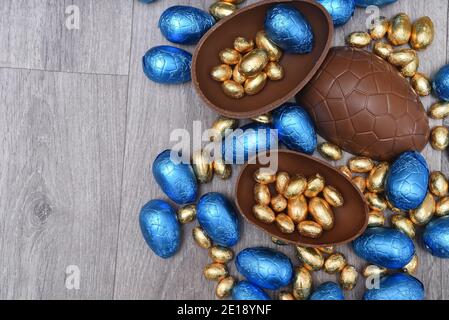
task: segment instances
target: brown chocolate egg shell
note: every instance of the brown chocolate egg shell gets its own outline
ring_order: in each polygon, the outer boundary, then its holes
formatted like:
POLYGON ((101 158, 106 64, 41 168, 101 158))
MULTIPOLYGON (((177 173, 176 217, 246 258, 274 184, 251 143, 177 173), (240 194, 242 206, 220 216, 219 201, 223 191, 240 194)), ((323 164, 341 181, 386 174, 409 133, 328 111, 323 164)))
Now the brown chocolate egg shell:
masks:
POLYGON ((319 238, 310 238, 302 236, 296 231, 290 234, 282 233, 275 224, 266 224, 258 220, 252 212, 252 208, 255 203, 253 197, 247 195, 252 193, 255 183, 253 175, 255 171, 262 167, 268 167, 268 164, 261 164, 256 157, 243 167, 237 180, 235 190, 236 205, 243 216, 249 221, 273 236, 284 241, 298 245, 313 247, 340 245, 351 241, 362 234, 366 229, 368 221, 368 207, 363 196, 350 180, 335 168, 320 160, 310 156, 292 151, 286 150, 271 151, 271 156, 278 155, 278 167, 277 171, 287 171, 290 175, 301 174, 307 177, 318 173, 324 177, 326 184, 334 186, 342 195, 345 201, 343 206, 333 209, 335 221, 332 229, 324 232, 319 238))
POLYGON ((318 133, 326 139, 353 154, 366 156, 376 160, 391 160, 404 151, 411 150, 421 151, 425 146, 429 137, 429 127, 427 115, 419 98, 406 79, 402 77, 394 66, 368 51, 346 47, 336 47, 331 49, 325 61, 308 85, 297 95, 296 100, 301 106, 305 107, 315 122, 318 133))
POLYGON ((330 48, 333 37, 333 26, 332 19, 324 8, 314 0, 269 0, 259 2, 240 9, 234 14, 221 20, 204 35, 199 43, 193 56, 192 69, 192 81, 198 93, 207 105, 220 114, 232 118, 252 118, 268 112, 276 108, 296 95, 310 80, 324 60, 330 48), (225 95, 219 82, 214 81, 210 75, 211 69, 221 63, 218 55, 221 50, 232 46, 236 37, 243 37, 250 39, 254 39, 258 31, 263 30, 266 12, 272 6, 279 3, 284 3, 294 6, 304 15, 311 25, 314 33, 314 47, 311 53, 303 55, 285 53, 279 62, 285 70, 285 75, 283 79, 278 81, 268 81, 263 90, 254 96, 246 96, 240 99, 234 99, 225 95))

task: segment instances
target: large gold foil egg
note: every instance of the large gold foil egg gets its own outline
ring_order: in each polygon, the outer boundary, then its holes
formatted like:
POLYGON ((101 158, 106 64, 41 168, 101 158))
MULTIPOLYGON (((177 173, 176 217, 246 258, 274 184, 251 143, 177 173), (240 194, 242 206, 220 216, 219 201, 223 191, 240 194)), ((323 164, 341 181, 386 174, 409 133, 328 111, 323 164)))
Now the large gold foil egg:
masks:
POLYGON ((412 29, 412 25, 410 19, 408 15, 404 13, 400 13, 394 17, 391 21, 388 31, 388 38, 391 43, 396 46, 402 45, 406 44, 409 40, 411 36, 412 29))

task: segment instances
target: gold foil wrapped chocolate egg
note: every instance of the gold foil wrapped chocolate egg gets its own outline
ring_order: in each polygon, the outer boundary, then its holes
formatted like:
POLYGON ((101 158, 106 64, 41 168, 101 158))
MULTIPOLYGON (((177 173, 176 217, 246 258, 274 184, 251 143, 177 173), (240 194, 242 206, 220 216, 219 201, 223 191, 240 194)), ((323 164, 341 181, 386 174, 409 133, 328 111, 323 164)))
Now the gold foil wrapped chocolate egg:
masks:
POLYGON ((243 37, 236 37, 234 41, 234 49, 241 53, 246 53, 250 51, 254 48, 254 41, 251 39, 247 39, 243 37))
POLYGON ((428 112, 429 116, 433 119, 440 120, 445 119, 448 115, 449 117, 449 102, 442 101, 436 103, 431 106, 428 112))
POLYGON ((351 171, 357 173, 365 173, 369 172, 373 169, 374 165, 374 163, 370 158, 359 156, 361 157, 355 157, 351 158, 348 162, 348 166, 351 171))
POLYGON ((387 173, 389 168, 389 164, 386 162, 381 162, 372 169, 367 179, 367 187, 369 191, 377 193, 384 191, 384 186, 387 173))
POLYGON ((341 148, 336 145, 332 143, 326 142, 319 144, 318 149, 319 153, 325 158, 329 160, 336 161, 340 160, 342 157, 342 152, 341 148))
POLYGON ((335 249, 335 247, 333 246, 326 246, 324 247, 319 247, 318 250, 326 254, 330 254, 334 253, 335 249))
POLYGON ((379 194, 373 193, 374 192, 369 192, 365 194, 365 197, 369 207, 373 210, 380 211, 385 211, 388 207, 387 203, 384 197, 379 194))
POLYGON ((224 1, 220 1, 213 3, 209 8, 209 12, 217 21, 221 19, 231 15, 237 11, 237 6, 231 3, 224 1))
POLYGON ((435 171, 431 173, 429 181, 429 189, 432 193, 434 195, 438 197, 443 197, 447 195, 448 194, 449 184, 448 186, 448 181, 445 176, 441 171, 435 171))
POLYGON ((256 170, 254 174, 254 178, 257 183, 264 184, 270 184, 276 181, 276 173, 266 168, 261 168, 257 170, 256 170))
POLYGON ((219 52, 219 57, 222 62, 223 63, 229 65, 235 65, 239 63, 241 59, 241 55, 237 50, 230 48, 226 48, 219 52))
POLYGON ((376 19, 375 20, 373 24, 370 28, 369 31, 370 35, 373 40, 378 40, 384 38, 388 31, 390 25, 390 21, 385 17, 381 16, 376 19))
POLYGON ((364 193, 366 188, 366 179, 362 176, 357 176, 352 179, 353 184, 360 190, 360 192, 364 193))
POLYGON ((338 169, 341 173, 345 175, 347 178, 352 179, 352 173, 348 166, 340 166, 338 169))
POLYGON ((323 192, 324 199, 333 207, 340 207, 344 204, 344 200, 342 195, 341 194, 335 187, 329 185, 324 187, 323 192))
POLYGON ((214 122, 211 127, 212 133, 210 139, 210 141, 218 141, 222 139, 228 133, 232 132, 232 128, 233 130, 237 125, 237 120, 224 117, 218 117, 214 122))
POLYGON ((292 219, 287 215, 283 213, 281 213, 277 215, 275 219, 275 222, 279 229, 282 233, 286 233, 288 234, 293 233, 295 229, 295 225, 292 219))
POLYGON ((367 46, 371 43, 371 35, 366 32, 352 32, 347 38, 347 44, 352 47, 359 48, 363 48, 367 46))
POLYGON ((364 269, 362 273, 364 277, 368 278, 369 277, 380 277, 386 274, 388 270, 386 268, 377 266, 378 265, 367 265, 364 269))
POLYGON ((280 80, 284 78, 284 70, 282 66, 278 63, 276 62, 269 62, 265 68, 264 71, 270 80, 276 81, 280 80))
POLYGON ((202 150, 197 150, 199 151, 194 152, 192 156, 192 166, 198 181, 198 182, 203 183, 207 183, 211 181, 213 177, 213 171, 212 162, 209 158, 207 154, 202 150))
POLYGON ((307 181, 302 175, 298 174, 291 178, 285 190, 284 195, 287 199, 291 199, 296 197, 302 194, 305 190, 307 186, 307 181))
POLYGON ((324 189, 325 183, 324 177, 319 174, 315 174, 314 176, 310 177, 307 181, 307 186, 304 192, 304 195, 309 198, 315 197, 324 189))
POLYGON ((420 96, 427 96, 431 94, 432 88, 430 81, 428 77, 421 73, 417 72, 411 79, 411 84, 416 93, 420 96))
POLYGON ((196 206, 192 204, 191 204, 179 208, 177 212, 177 217, 179 222, 183 224, 193 221, 196 217, 196 206))
POLYGON ((312 238, 318 238, 322 235, 323 229, 319 224, 313 221, 301 221, 297 226, 298 231, 302 236, 312 238))
POLYGON ((382 42, 378 41, 380 42, 376 42, 373 48, 373 52, 378 56, 386 60, 387 60, 390 55, 394 50, 392 46, 390 44, 382 42))
POLYGON ((220 263, 215 263, 215 262, 206 266, 203 270, 203 274, 206 279, 214 281, 218 281, 228 276, 230 274, 229 273, 226 266, 220 263))
POLYGON ((232 167, 230 164, 226 164, 223 159, 215 159, 213 163, 213 167, 215 175, 224 180, 228 179, 231 176, 232 172, 232 167))
POLYGON ((388 38, 391 43, 396 46, 403 45, 409 42, 411 35, 412 29, 412 25, 410 19, 408 15, 404 13, 400 13, 391 19, 390 25, 388 31, 388 38))
POLYGON ((429 17, 425 16, 420 18, 413 23, 410 41, 410 45, 415 49, 424 49, 432 43, 434 39, 434 25, 432 21, 429 17))
POLYGON ((415 228, 413 222, 405 216, 400 214, 393 214, 391 217, 391 224, 397 229, 404 233, 411 238, 414 238, 416 234, 415 228))
POLYGON ((284 241, 277 238, 273 236, 272 235, 271 240, 272 242, 277 245, 282 246, 286 245, 288 244, 284 241))
POLYGON ((212 245, 212 241, 211 240, 204 230, 199 226, 197 226, 193 228, 192 233, 193 238, 196 244, 205 249, 209 249, 212 245))
POLYGON ((227 276, 219 281, 216 287, 215 291, 216 295, 219 299, 223 299, 230 296, 232 292, 233 287, 234 287, 236 282, 233 276, 227 276))
POLYGON ((257 219, 265 223, 269 224, 274 222, 275 220, 275 214, 271 208, 265 205, 264 205, 257 204, 253 206, 253 213, 257 219))
POLYGON ((248 77, 253 77, 257 75, 262 72, 268 63, 268 56, 266 51, 261 49, 255 49, 245 55, 241 60, 239 70, 240 73, 248 77))
POLYGON ((225 264, 229 262, 233 259, 234 255, 233 251, 229 248, 223 247, 224 246, 214 245, 216 246, 212 246, 209 250, 209 257, 215 262, 225 264))
POLYGON ((276 212, 280 212, 284 211, 287 207, 287 200, 281 195, 279 194, 271 198, 271 208, 276 212))
POLYGON ((356 286, 358 279, 358 273, 354 266, 348 265, 343 268, 344 269, 340 272, 339 281, 339 282, 341 286, 344 290, 351 290, 356 286))
POLYGON ((250 119, 252 120, 259 123, 270 124, 272 121, 272 117, 270 113, 267 113, 260 115, 256 117, 250 119))
POLYGON ((248 78, 239 72, 240 63, 239 62, 234 68, 232 72, 232 80, 240 84, 243 84, 248 78))
POLYGON ((292 300, 296 300, 292 293, 285 291, 281 291, 279 294, 278 299, 281 300, 286 300, 284 301, 292 300))
POLYGON ((402 211, 400 209, 393 206, 389 200, 388 202, 388 198, 387 200, 386 198, 387 204, 388 209, 389 209, 394 212, 399 213, 402 211))
POLYGON ((304 195, 299 196, 288 200, 287 211, 289 216, 293 221, 293 222, 297 224, 306 219, 308 214, 308 206, 307 201, 304 195))
POLYGON ((255 76, 251 77, 248 77, 244 84, 244 89, 246 94, 251 95, 255 95, 261 91, 265 86, 267 82, 267 77, 266 73, 262 72, 261 72, 255 76))
POLYGON ((388 58, 388 61, 392 64, 398 67, 402 67, 405 66, 410 63, 414 60, 416 56, 416 52, 414 50, 410 49, 400 49, 402 50, 395 51, 390 54, 388 58))
POLYGON ((327 202, 323 199, 319 197, 315 197, 310 199, 308 206, 309 212, 316 222, 322 226, 324 230, 329 230, 333 228, 334 224, 334 215, 331 208, 327 202))
POLYGON ((295 270, 295 274, 293 280, 293 296, 298 300, 307 300, 311 293, 313 283, 312 276, 309 271, 304 267, 297 267, 295 270))
POLYGON ((401 68, 401 74, 405 77, 413 77, 417 73, 419 66, 419 59, 418 55, 416 55, 412 62, 409 63, 401 68))
POLYGON ((419 265, 419 260, 417 255, 415 254, 409 263, 403 267, 403 271, 411 275, 416 273, 419 265))
POLYGON ((276 174, 275 188, 278 193, 283 195, 290 181, 290 175, 286 172, 280 172, 276 174))
POLYGON ((436 203, 435 214, 436 216, 440 217, 445 216, 449 214, 449 197, 443 197, 436 203))
POLYGON ((431 144, 434 149, 441 151, 445 150, 448 147, 449 143, 449 130, 447 127, 443 126, 438 126, 436 127, 435 127, 431 130, 430 139, 431 144))
POLYGON ((325 261, 324 266, 324 270, 326 273, 333 274, 339 272, 341 272, 343 269, 347 264, 347 263, 346 259, 344 255, 340 253, 334 253, 336 254, 331 254, 325 261))
POLYGON ((222 82, 227 80, 231 79, 232 75, 232 70, 230 66, 226 64, 222 64, 213 68, 211 72, 211 77, 216 81, 222 82))
POLYGON ((307 269, 311 271, 315 271, 319 270, 323 267, 324 263, 324 259, 320 251, 316 248, 308 247, 296 246, 296 251, 298 258, 304 265, 307 269))
POLYGON ((223 2, 231 3, 237 5, 242 3, 246 0, 220 0, 223 2))
POLYGON ((435 200, 432 194, 428 193, 425 198, 421 205, 416 209, 410 211, 409 215, 412 222, 416 225, 422 226, 427 224, 432 218, 435 211, 435 200))
POLYGON ((254 198, 256 202, 257 203, 266 206, 270 204, 271 200, 271 196, 270 191, 267 185, 256 183, 254 187, 254 198))
POLYGON ((377 227, 384 226, 385 224, 385 216, 383 212, 373 210, 369 212, 368 217, 368 227, 377 227))
POLYGON ((256 33, 256 44, 258 48, 266 51, 268 55, 269 60, 273 62, 276 62, 280 60, 282 56, 282 50, 275 44, 269 39, 265 31, 263 30, 262 30, 256 33))
POLYGON ((228 96, 235 99, 239 99, 243 97, 245 93, 244 89, 242 85, 232 80, 228 80, 223 82, 222 87, 224 93, 228 96))

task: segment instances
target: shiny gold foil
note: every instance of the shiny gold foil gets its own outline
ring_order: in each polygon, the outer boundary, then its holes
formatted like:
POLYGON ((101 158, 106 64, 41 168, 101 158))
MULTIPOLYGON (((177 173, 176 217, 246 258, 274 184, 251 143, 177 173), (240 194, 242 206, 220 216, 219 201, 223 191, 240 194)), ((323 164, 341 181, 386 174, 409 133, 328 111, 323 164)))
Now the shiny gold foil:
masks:
POLYGON ((365 173, 369 172, 373 169, 374 165, 374 163, 370 158, 359 156, 361 157, 355 157, 351 158, 348 162, 348 166, 351 171, 357 173, 365 173))
POLYGON ((392 46, 390 44, 382 42, 378 41, 380 42, 376 42, 373 48, 373 52, 378 56, 386 60, 387 60, 390 55, 394 50, 392 46))
POLYGON ((362 176, 355 176, 352 180, 352 181, 357 188, 363 193, 365 192, 366 186, 366 179, 362 176))
POLYGON ((232 173, 232 167, 230 164, 226 164, 223 160, 224 159, 215 159, 213 163, 213 167, 215 175, 224 180, 229 179, 232 173))
POLYGON ((281 195, 279 194, 271 198, 271 205, 272 209, 276 212, 280 212, 284 211, 287 207, 287 200, 281 195))
POLYGON ((226 266, 220 263, 215 263, 215 262, 206 266, 203 270, 203 274, 205 278, 209 280, 218 281, 228 276, 230 274, 229 273, 226 266))
POLYGON ((262 30, 256 33, 256 43, 257 47, 266 51, 268 55, 269 60, 275 62, 279 61, 281 59, 282 55, 282 50, 268 38, 265 31, 263 30, 262 30))
POLYGON ((284 194, 285 190, 286 190, 288 185, 290 181, 290 175, 286 172, 278 172, 276 176, 275 187, 276 191, 280 194, 284 194))
POLYGON ((373 25, 371 26, 369 31, 370 35, 373 40, 378 40, 384 38, 384 37, 387 33, 390 25, 390 21, 385 17, 381 16, 376 19, 375 20, 373 25))
POLYGON ((365 193, 365 197, 369 207, 373 210, 380 211, 385 211, 388 207, 387 203, 385 199, 382 195, 371 192, 365 193))
POLYGON ((244 83, 247 79, 248 78, 239 72, 240 63, 234 67, 234 68, 232 72, 232 80, 239 84, 244 84, 244 83))
POLYGON ((324 177, 319 174, 315 174, 314 176, 310 177, 307 181, 307 186, 305 192, 304 190, 304 195, 307 197, 311 198, 316 196, 323 190, 325 185, 325 181, 324 177))
POLYGON ((340 166, 338 169, 341 173, 345 175, 347 178, 352 179, 352 173, 348 166, 340 166))
POLYGON ((232 70, 230 66, 226 64, 222 64, 213 68, 211 72, 211 77, 216 81, 222 82, 227 80, 231 79, 232 75, 232 70))
POLYGON ((194 152, 192 156, 192 166, 198 181, 198 182, 203 183, 207 183, 211 181, 213 177, 213 169, 212 162, 209 158, 207 154, 202 150, 197 150, 199 151, 194 152))
POLYGON ((400 13, 394 17, 391 21, 388 31, 388 38, 391 43, 396 46, 402 45, 406 44, 409 40, 411 36, 412 29, 412 25, 410 19, 408 15, 404 13, 400 13))
POLYGON ((378 277, 382 276, 386 274, 388 270, 385 268, 374 265, 367 265, 364 269, 362 273, 364 277, 368 278, 369 277, 378 277))
POLYGON ((348 36, 347 40, 347 44, 352 47, 359 48, 363 48, 367 46, 371 43, 371 35, 366 32, 353 32, 348 36))
POLYGON ((315 197, 310 199, 308 206, 309 212, 316 222, 322 226, 324 230, 329 230, 333 228, 334 224, 334 215, 331 208, 327 202, 323 199, 319 197, 315 197))
POLYGON ((254 172, 254 177, 255 181, 261 184, 270 184, 276 181, 276 173, 267 168, 260 168, 254 172))
POLYGON ((228 80, 224 82, 223 81, 222 88, 224 93, 228 96, 235 99, 239 99, 243 97, 245 93, 244 89, 242 85, 232 80, 228 80))
POLYGON ((236 282, 233 276, 227 276, 219 281, 216 287, 215 291, 216 295, 219 299, 223 299, 230 296, 232 292, 233 287, 234 287, 236 282))
POLYGON ((323 230, 321 226, 317 223, 313 221, 301 221, 297 226, 298 231, 302 236, 312 238, 319 238, 322 234, 323 230))
POLYGON ((447 178, 445 176, 441 171, 433 171, 430 176, 429 183, 429 188, 433 195, 437 196, 438 197, 443 197, 447 195, 448 193, 448 187, 449 187, 447 178))
POLYGON ((389 164, 386 162, 382 162, 377 165, 371 170, 367 179, 367 187, 369 191, 377 193, 384 191, 385 178, 389 169, 389 164))
POLYGON ((266 113, 261 115, 260 115, 251 119, 252 120, 259 123, 270 124, 272 121, 272 117, 270 113, 266 113))
POLYGON ((311 293, 313 283, 312 276, 309 271, 304 267, 297 267, 295 270, 295 274, 293 280, 293 296, 298 300, 307 300, 311 293))
POLYGON ((385 217, 383 212, 374 210, 369 212, 368 221, 368 227, 377 227, 384 226, 385 224, 385 217))
POLYGON ((270 80, 276 81, 280 80, 284 78, 284 70, 282 66, 278 63, 276 62, 269 62, 265 68, 264 71, 270 80))
POLYGON ((253 206, 253 213, 257 219, 265 223, 269 224, 274 222, 275 220, 275 214, 271 208, 265 205, 264 205, 257 204, 253 206))
POLYGON ((304 266, 308 269, 312 271, 315 271, 319 270, 323 267, 324 263, 324 259, 320 251, 316 248, 308 247, 296 246, 296 252, 299 260, 304 263, 304 266))
POLYGON ((256 183, 254 187, 254 198, 257 203, 263 205, 269 205, 271 201, 271 198, 270 191, 267 185, 256 183))
POLYGON ((293 221, 293 222, 297 224, 305 220, 308 214, 308 206, 307 201, 303 194, 299 196, 288 200, 287 211, 289 216, 293 221))
POLYGON ((223 1, 219 1, 214 3, 209 7, 209 12, 217 21, 231 15, 237 11, 237 6, 231 3, 223 1))
POLYGON ((254 41, 251 39, 247 39, 243 37, 237 37, 234 41, 234 49, 241 53, 246 53, 250 51, 254 48, 254 41))
POLYGON ((281 300, 296 300, 292 293, 285 291, 281 291, 279 294, 278 299, 281 300))
POLYGON ((190 204, 179 208, 177 212, 177 217, 179 222, 183 224, 188 223, 196 219, 196 207, 194 204, 190 204))
POLYGON ((418 72, 411 78, 411 84, 416 93, 420 96, 429 96, 432 90, 432 86, 429 78, 423 74, 418 72))
POLYGON ((419 260, 417 255, 415 254, 412 259, 407 265, 403 267, 403 271, 407 273, 412 275, 416 273, 419 265, 419 260))
POLYGON ((342 195, 341 194, 335 187, 329 185, 324 187, 323 192, 324 199, 333 207, 340 207, 344 204, 344 200, 342 195))
POLYGON ((398 67, 403 67, 412 62, 413 62, 416 56, 416 52, 412 49, 400 49, 402 50, 395 51, 390 54, 388 58, 388 61, 392 64, 398 67))
POLYGON ((342 157, 342 150, 337 145, 327 142, 323 142, 325 143, 321 143, 318 147, 318 150, 321 155, 328 160, 337 161, 341 159, 342 157))
POLYGON ((356 286, 358 278, 358 273, 355 267, 354 267, 350 265, 346 265, 340 273, 339 280, 339 282, 341 286, 344 290, 351 290, 356 286))
POLYGON ((344 255, 340 253, 334 253, 329 256, 325 261, 324 266, 324 270, 325 272, 330 274, 334 274, 338 272, 341 272, 343 269, 347 264, 347 263, 346 259, 344 255))
POLYGON ((449 214, 449 197, 443 197, 436 203, 435 214, 436 216, 440 217, 445 216, 449 214))
POLYGON ((224 136, 232 131, 237 125, 237 120, 224 117, 220 117, 216 119, 212 125, 211 129, 213 133, 210 138, 210 141, 217 141, 221 140, 224 136))
POLYGON ((435 200, 432 194, 428 193, 425 198, 423 202, 418 208, 414 210, 410 210, 409 215, 412 222, 416 225, 422 226, 427 224, 432 218, 434 214, 435 210, 435 200))
POLYGON ((440 120, 445 119, 448 115, 449 117, 449 102, 441 101, 436 103, 431 106, 428 112, 429 116, 433 119, 440 120))
POLYGON ((275 219, 275 222, 281 232, 289 234, 289 233, 293 233, 295 229, 295 225, 292 219, 287 215, 283 213, 281 213, 277 215, 275 219))
POLYGON ((220 61, 221 60, 224 64, 231 65, 235 65, 239 63, 241 59, 241 55, 237 50, 229 48, 226 48, 219 52, 220 61))
POLYGON ((267 77, 266 73, 262 72, 261 72, 255 76, 247 78, 247 79, 244 84, 244 89, 246 94, 251 95, 255 95, 261 91, 265 86, 267 82, 267 77))
POLYGON ((418 55, 416 55, 413 61, 402 67, 401 72, 401 74, 405 77, 413 77, 417 73, 419 66, 419 59, 418 55))
POLYGON ((287 199, 291 199, 296 197, 302 194, 305 190, 307 186, 307 180, 301 175, 297 174, 291 178, 285 190, 284 195, 287 199))
POLYGON ((435 32, 434 29, 434 25, 432 21, 429 17, 425 16, 420 18, 413 23, 410 41, 410 44, 413 48, 418 50, 427 48, 433 41, 435 32))
POLYGON ((391 224, 397 229, 401 231, 411 238, 414 238, 416 234, 415 228, 413 222, 405 216, 401 214, 393 214, 391 217, 391 224))
POLYGON ((234 255, 233 251, 229 248, 217 245, 213 245, 209 250, 209 257, 215 262, 225 264, 229 262, 233 259, 234 255))
POLYGON ((430 142, 433 148, 437 150, 442 151, 446 149, 448 147, 449 143, 449 130, 447 127, 443 126, 436 126, 438 127, 434 127, 431 131, 430 138, 430 142))
POLYGON ((239 72, 245 76, 249 77, 253 77, 259 74, 265 68, 269 61, 268 56, 266 51, 261 49, 254 49, 248 53, 242 58, 240 63, 239 72))
POLYGON ((192 233, 193 238, 196 243, 196 244, 205 249, 209 249, 211 247, 212 243, 211 239, 209 237, 206 233, 200 226, 197 226, 193 228, 192 233))

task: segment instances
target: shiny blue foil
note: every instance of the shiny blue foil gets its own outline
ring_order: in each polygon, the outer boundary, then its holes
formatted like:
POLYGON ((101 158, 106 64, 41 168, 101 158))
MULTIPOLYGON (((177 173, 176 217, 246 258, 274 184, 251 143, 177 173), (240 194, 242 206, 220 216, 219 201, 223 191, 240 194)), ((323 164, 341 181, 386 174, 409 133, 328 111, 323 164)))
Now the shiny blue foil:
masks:
POLYGON ((144 238, 149 247, 154 251, 154 253, 163 258, 168 258, 174 255, 177 251, 180 245, 181 231, 179 223, 178 223, 175 210, 166 202, 162 200, 151 200, 141 208, 139 219, 140 227, 144 238))
POLYGON ((314 43, 314 37, 311 25, 309 23, 303 15, 293 6, 286 4, 278 4, 269 9, 266 14, 265 23, 265 30, 269 38, 286 52, 300 54, 310 53, 312 51, 314 43))
POLYGON ((145 3, 147 4, 152 3, 158 0, 139 0, 140 2, 145 3))
POLYGON ((253 248, 247 248, 239 252, 235 262, 237 269, 248 281, 264 289, 275 290, 288 285, 291 281, 293 276, 293 268, 290 259, 284 254, 278 251, 269 248, 259 247, 255 247, 253 248))
POLYGON ((197 180, 193 170, 190 164, 181 163, 177 163, 170 158, 171 150, 165 150, 157 156, 152 165, 153 176, 161 189, 171 200, 179 204, 186 204, 194 202, 196 200, 198 193, 198 189, 197 180))
POLYGON ((211 192, 202 196, 199 201, 197 207, 197 218, 201 226, 213 241, 215 243, 222 246, 230 247, 236 244, 240 238, 239 222, 232 203, 222 194, 215 192, 211 192))
POLYGON ((446 101, 449 101, 449 65, 446 65, 438 71, 433 80, 433 88, 435 92, 439 99, 446 101))
POLYGON ((439 218, 435 219, 428 224, 425 229, 422 237, 425 247, 432 255, 442 258, 449 259, 449 216, 439 218))
POLYGON ((390 269, 398 269, 403 267, 411 261, 415 252, 415 247, 413 241, 403 233, 396 229, 380 227, 376 227, 372 228, 369 228, 358 238, 353 241, 353 248, 356 254, 361 258, 373 264, 390 269))
POLYGON ((398 0, 355 0, 357 6, 362 7, 367 7, 371 5, 380 6, 391 4, 397 1, 398 0))
POLYGON ((316 0, 322 5, 323 5, 328 12, 331 16, 333 21, 334 26, 341 26, 345 24, 350 20, 354 13, 355 7, 355 0, 316 0))
POLYGON ((232 290, 232 296, 233 300, 271 300, 267 293, 265 293, 262 289, 255 285, 249 282, 245 281, 241 281, 237 284, 236 284, 232 290))
POLYGON ((155 47, 146 52, 142 60, 143 70, 146 76, 151 80, 158 83, 167 84, 177 84, 187 82, 191 80, 191 67, 192 55, 188 52, 182 49, 171 46, 164 45, 155 47))
POLYGON ((345 298, 342 290, 339 285, 333 282, 324 282, 316 288, 310 297, 310 300, 344 300, 345 298))
POLYGON ((425 292, 423 284, 417 279, 407 274, 401 273, 397 273, 395 274, 387 275, 380 280, 379 284, 379 288, 368 289, 365 293, 363 299, 366 300, 423 300, 425 297, 425 292))
POLYGON ((315 150, 317 145, 317 138, 313 122, 307 112, 299 106, 293 103, 285 103, 273 112, 272 116, 273 120, 273 127, 278 130, 278 135, 279 141, 285 145, 290 149, 308 154, 312 154, 315 150))
POLYGON ((215 19, 208 13, 195 7, 178 5, 167 8, 162 14, 159 21, 159 28, 166 39, 174 43, 189 45, 196 44, 205 33, 215 24, 215 19))
POLYGON ((403 153, 394 161, 389 170, 387 175, 385 185, 386 191, 386 196, 393 206, 402 210, 408 210, 417 208, 423 201, 427 193, 429 177, 429 170, 426 161, 421 154, 415 151, 409 151, 403 153))

